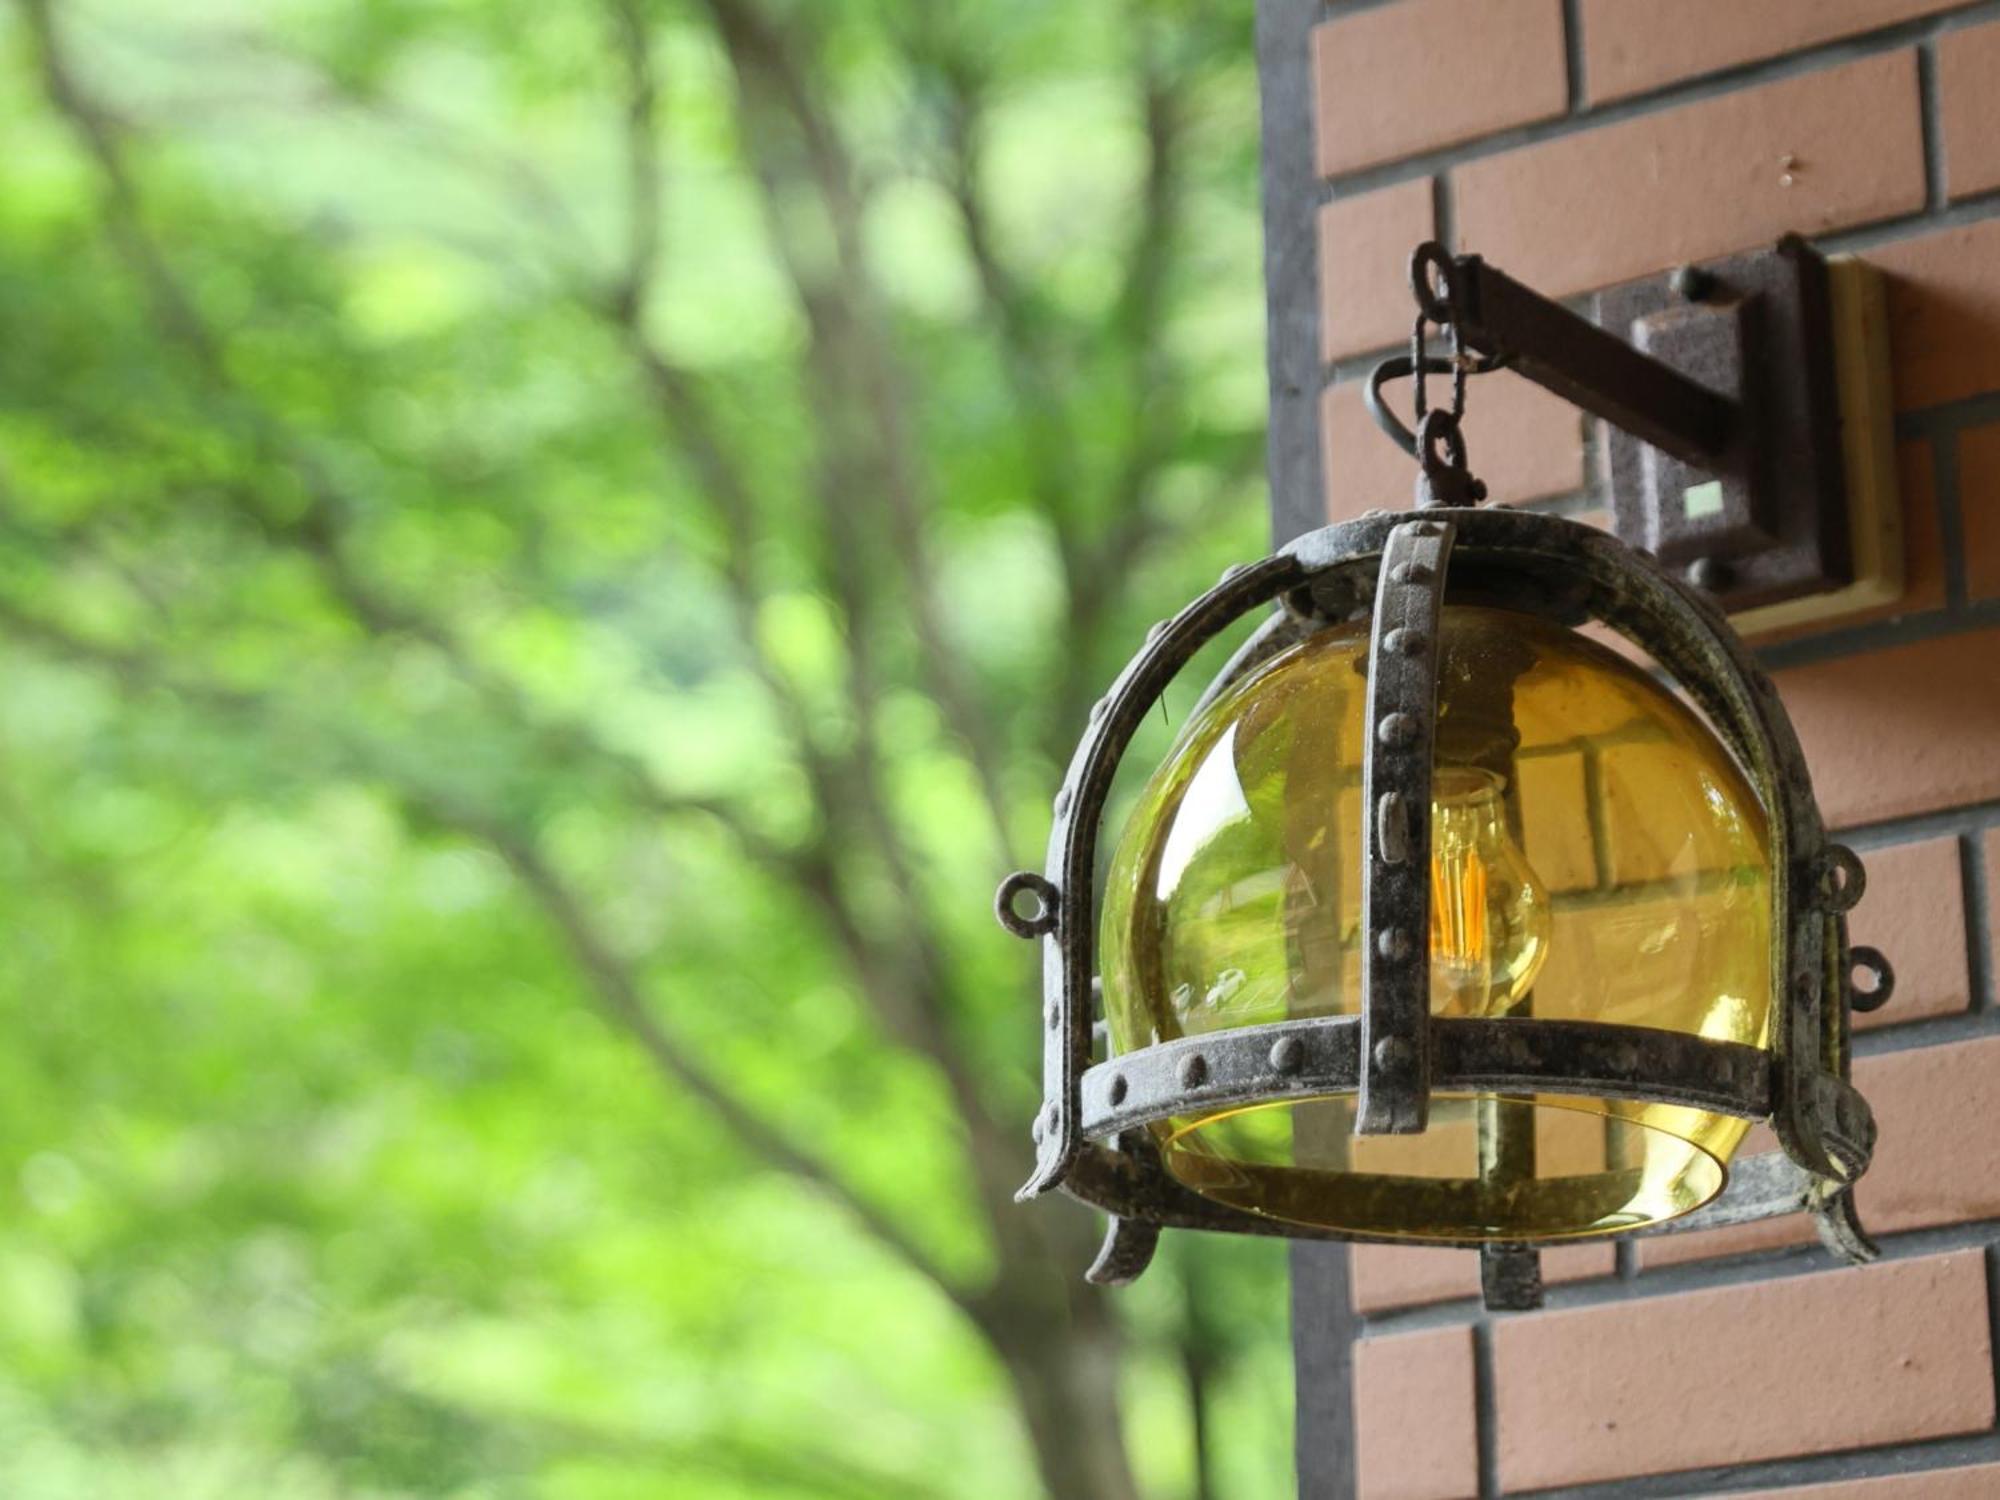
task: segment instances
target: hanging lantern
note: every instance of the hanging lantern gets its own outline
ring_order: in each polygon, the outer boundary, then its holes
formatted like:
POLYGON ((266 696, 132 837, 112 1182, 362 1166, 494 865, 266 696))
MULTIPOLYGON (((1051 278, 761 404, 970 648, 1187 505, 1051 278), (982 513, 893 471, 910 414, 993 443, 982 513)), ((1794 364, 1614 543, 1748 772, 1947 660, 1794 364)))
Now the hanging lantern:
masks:
MULTIPOLYGON (((1415 512, 1376 512, 1314 532, 1223 581, 1158 628, 1096 708, 1059 795, 1046 872, 1011 875, 999 894, 1002 923, 1045 944, 1045 1092, 1027 1198, 1058 1187, 1112 1215, 1092 1280, 1122 1282, 1143 1270, 1162 1226, 1481 1248, 1490 1306, 1539 1302, 1538 1246, 1812 1211, 1829 1243, 1854 1260, 1873 1255, 1850 1201, 1874 1144, 1871 1111, 1848 1081, 1848 1013, 1888 998, 1887 962, 1847 943, 1844 915, 1862 891, 1860 862, 1826 837, 1786 712, 1701 581, 1749 580, 1758 600, 1853 582, 1832 545, 1811 566, 1835 576, 1771 580, 1782 533, 1845 523, 1834 387, 1793 403, 1793 425, 1750 433, 1746 387, 1760 365, 1804 387, 1798 361, 1746 340, 1744 302, 1711 277, 1676 344, 1698 368, 1725 344, 1733 377, 1706 386, 1482 266, 1425 245, 1413 260, 1417 346, 1370 381, 1371 406, 1420 461, 1415 512), (1482 508, 1460 430, 1466 377, 1506 363, 1648 437, 1655 495, 1703 495, 1667 518, 1641 504, 1650 550, 1561 516, 1482 508), (1277 605, 1206 693, 1137 799, 1093 901, 1106 797, 1126 746, 1178 670, 1237 619, 1277 605), (1382 383, 1415 377, 1421 425, 1411 434, 1380 403, 1382 383), (1781 1150, 1738 1162, 1737 1147, 1762 1120, 1781 1150), (1425 411, 1425 375, 1453 374, 1451 407, 1425 411), (1699 556, 1679 573, 1657 559, 1693 531, 1699 556), (1425 351, 1428 326, 1451 335, 1449 360, 1425 351)), ((1826 333, 1825 263, 1789 241, 1747 277, 1779 275, 1800 329, 1826 333)))

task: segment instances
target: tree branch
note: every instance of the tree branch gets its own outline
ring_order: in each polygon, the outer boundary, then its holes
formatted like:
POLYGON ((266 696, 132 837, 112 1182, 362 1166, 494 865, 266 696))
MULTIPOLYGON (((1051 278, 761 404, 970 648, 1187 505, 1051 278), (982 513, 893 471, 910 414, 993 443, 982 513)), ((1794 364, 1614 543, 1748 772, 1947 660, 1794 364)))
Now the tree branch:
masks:
POLYGON ((1037 329, 1031 300, 1003 259, 982 189, 985 121, 984 99, 974 65, 961 56, 934 56, 918 47, 911 59, 937 77, 945 101, 942 125, 945 158, 939 175, 959 219, 961 234, 980 289, 984 320, 994 332, 1009 389, 1028 442, 1028 457, 1038 506, 1053 526, 1066 563, 1081 556, 1075 509, 1081 473, 1063 406, 1064 380, 1037 329))
POLYGON ((815 337, 819 381, 817 407, 824 444, 854 443, 838 413, 857 397, 870 440, 846 456, 862 483, 858 492, 822 493, 822 508, 853 507, 871 492, 888 508, 886 536, 903 576, 920 644, 919 669, 974 772, 1002 864, 1019 864, 1013 850, 998 739, 975 694, 972 677, 943 609, 930 542, 931 519, 937 508, 909 414, 907 387, 886 334, 890 321, 866 261, 859 176, 840 127, 817 96, 795 54, 795 33, 776 26, 748 0, 705 0, 738 80, 738 126, 764 194, 767 222, 815 337), (790 188, 798 163, 823 215, 829 257, 797 223, 790 188), (792 127, 782 138, 774 126, 788 117, 792 127))
MULTIPOLYGON (((574 891, 523 832, 472 806, 445 788, 416 781, 402 761, 357 735, 322 723, 313 725, 351 765, 377 779, 408 806, 435 823, 486 846, 508 865, 559 935, 585 979, 600 1011, 635 1042, 663 1080, 699 1101, 747 1150, 773 1167, 801 1179, 845 1210, 866 1230, 965 1310, 974 1308, 976 1294, 960 1284, 904 1230, 818 1158, 798 1146, 718 1080, 662 1024, 645 1001, 636 973, 605 937, 574 891)), ((161 688, 217 713, 267 721, 278 716, 278 703, 266 695, 222 685, 171 670, 146 652, 85 637, 0 595, 0 630, 72 663, 107 672, 129 693, 161 688)))
POLYGON ((650 36, 639 0, 606 0, 615 42, 614 52, 623 65, 625 79, 626 255, 614 296, 622 322, 640 323, 644 315, 644 300, 652 284, 660 254, 661 174, 657 119, 659 93, 650 36))
POLYGON ((1112 319, 1127 349, 1127 436, 1106 508, 1108 519, 1101 537, 1081 551, 1078 570, 1070 579, 1068 636, 1079 648, 1066 653, 1057 694, 1059 713, 1050 726, 1050 752, 1056 754, 1081 722, 1095 691, 1096 650, 1110 597, 1099 581, 1133 567, 1164 532, 1159 516, 1147 503, 1152 484, 1171 455, 1181 413, 1181 378, 1168 355, 1165 337, 1167 278, 1179 232, 1181 113, 1181 82, 1162 70, 1143 35, 1139 82, 1147 151, 1147 167, 1139 217, 1132 232, 1121 293, 1112 319))
MULTIPOLYGON (((762 866, 795 885, 820 912, 889 1036, 928 1057, 945 1075, 968 1121, 972 1161, 990 1222, 1003 1234, 1017 1168, 981 1100, 982 1082, 953 1036, 943 998, 951 977, 934 935, 898 936, 893 946, 875 939, 854 907, 833 855, 839 825, 865 810, 862 827, 886 856, 913 926, 921 925, 919 889, 877 790, 858 765, 837 763, 819 747, 806 704, 758 645, 760 592, 753 572, 756 515, 747 484, 716 432, 692 381, 645 340, 634 300, 625 321, 670 428, 694 463, 705 495, 724 530, 724 573, 741 638, 762 681, 778 705, 821 812, 822 831, 801 851, 772 844, 723 802, 705 803, 762 866)), ((661 789, 641 760, 600 740, 580 723, 548 721, 512 682, 485 669, 441 623, 378 589, 351 563, 343 518, 353 509, 318 460, 260 412, 249 410, 261 439, 298 477, 310 503, 297 518, 271 516, 242 488, 229 493, 269 534, 311 557, 333 596, 365 631, 379 637, 402 635, 428 645, 493 711, 551 751, 587 757, 614 772, 638 804, 661 817, 684 813, 688 804, 661 789)), ((115 131, 73 80, 44 0, 21 0, 37 8, 44 23, 37 29, 51 101, 72 121, 108 185, 107 205, 120 227, 119 242, 147 285, 165 335, 196 351, 217 394, 237 402, 216 338, 147 231, 115 131)))
POLYGON ((600 1009, 636 1042, 658 1071, 702 1103, 752 1153, 814 1187, 850 1213, 867 1231, 934 1284, 964 1311, 973 1308, 973 1297, 898 1225, 845 1181, 826 1163, 799 1148, 708 1073, 670 1036, 646 1004, 632 970, 614 950, 574 894, 533 844, 512 830, 489 823, 482 832, 479 819, 460 810, 433 807, 435 816, 482 840, 508 863, 551 921, 596 993, 600 1009))

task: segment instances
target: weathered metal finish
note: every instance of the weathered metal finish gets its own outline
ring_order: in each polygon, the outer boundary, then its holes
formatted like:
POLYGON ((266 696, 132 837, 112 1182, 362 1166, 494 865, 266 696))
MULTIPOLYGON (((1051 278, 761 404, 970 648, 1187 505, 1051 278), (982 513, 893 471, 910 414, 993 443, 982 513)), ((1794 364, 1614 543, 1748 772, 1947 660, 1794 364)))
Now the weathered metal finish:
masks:
POLYGON ((1478 256, 1457 257, 1451 307, 1467 348, 1490 359, 1503 359, 1517 372, 1648 443, 1696 465, 1707 466, 1730 447, 1740 418, 1735 403, 1672 367, 1633 348, 1630 344, 1489 266, 1478 256))
POLYGON ((1035 1170, 1018 1195, 1027 1199, 1060 1183, 1082 1143, 1076 1120, 1078 1088, 1090 1058, 1095 944, 1092 878, 1103 807, 1114 771, 1133 734, 1176 673, 1207 642, 1234 620, 1303 582, 1305 571, 1296 557, 1281 552, 1258 563, 1230 569, 1217 586, 1159 626, 1095 706, 1055 802, 1044 880, 1057 912, 1055 926, 1038 934, 1044 943, 1044 1101, 1037 1117, 1035 1170))
POLYGON ((1871 945, 1857 945, 1850 948, 1850 964, 1854 970, 1867 970, 1872 978, 1867 988, 1857 988, 1849 978, 1850 1005, 1855 1012, 1869 1013, 1879 1009, 1892 997, 1895 983, 1893 970, 1885 955, 1871 945))
POLYGON ((1628 334, 1650 356, 1731 400, 1739 413, 1733 442, 1708 456, 1662 453, 1639 433, 1614 427, 1607 435, 1610 507, 1614 534, 1677 568, 1693 569, 1695 581, 1735 611, 1840 588, 1853 580, 1854 566, 1829 270, 1822 256, 1794 236, 1774 247, 1711 263, 1699 299, 1691 300, 1657 276, 1608 290, 1598 297, 1598 315, 1605 328, 1628 334))
POLYGON ((995 919, 1014 936, 1025 938, 1041 937, 1055 930, 1058 920, 1060 901, 1055 887, 1042 875, 1029 871, 1021 871, 1009 876, 997 890, 995 898, 995 919), (1018 907, 1018 899, 1024 894, 1032 896, 1037 904, 1032 912, 1024 913, 1018 907))
POLYGON ((1085 1273, 1085 1280, 1097 1285, 1122 1286, 1136 1280, 1151 1263, 1157 1248, 1160 1226, 1156 1223, 1110 1215, 1105 1238, 1097 1256, 1085 1273))
POLYGON ((1417 375, 1443 374, 1458 377, 1469 374, 1482 374, 1506 367, 1505 361, 1479 359, 1465 355, 1466 364, 1457 359, 1423 354, 1390 356, 1373 366, 1363 388, 1364 406, 1381 431, 1413 458, 1419 457, 1418 434, 1405 424, 1388 404, 1382 389, 1388 382, 1417 375))
MULTIPOLYGON (((1652 552, 1738 611, 1839 588, 1853 579, 1830 276, 1825 259, 1795 235, 1774 247, 1608 290, 1598 296, 1598 324, 1531 290, 1473 256, 1451 257, 1433 242, 1417 247, 1410 268, 1419 314, 1411 351, 1378 364, 1363 389, 1374 420, 1407 452, 1422 457, 1417 439, 1381 399, 1384 381, 1414 374, 1420 419, 1426 373, 1453 375, 1452 417, 1462 417, 1465 377, 1498 367, 1512 369, 1607 420, 1612 530, 1629 544, 1652 552), (1450 336, 1451 358, 1428 355, 1422 334, 1434 322, 1450 336)), ((1484 489, 1467 475, 1433 497, 1444 504, 1476 504, 1484 489)))
POLYGON ((1420 469, 1414 485, 1414 503, 1418 509, 1471 506, 1486 498, 1486 485, 1471 474, 1458 413, 1431 411, 1423 418, 1416 437, 1420 469))
POLYGON ((1491 1310, 1520 1311, 1535 1310, 1543 1305, 1543 1285, 1539 1250, 1529 1245, 1488 1242, 1479 1250, 1482 1294, 1485 1306, 1491 1310))
MULTIPOLYGON (((1724 1195, 1687 1221, 1690 1227, 1809 1206, 1828 1241, 1857 1259, 1873 1252, 1853 1216, 1850 1187, 1867 1165, 1875 1127, 1865 1103, 1846 1081, 1852 968, 1842 915, 1858 892, 1858 862, 1826 839, 1797 742, 1775 693, 1713 603, 1685 582, 1602 532, 1552 516, 1448 507, 1412 517, 1375 513, 1301 537, 1262 564, 1234 573, 1156 632, 1095 713, 1059 798, 1048 864, 1058 919, 1043 937, 1049 1031, 1036 1172, 1023 1197, 1058 1186, 1118 1219, 1100 1262, 1103 1275, 1128 1278, 1145 1262, 1146 1227, 1185 1227, 1317 1239, 1377 1239, 1304 1227, 1223 1206, 1186 1188, 1165 1171, 1145 1124, 1229 1104, 1358 1091, 1363 1077, 1360 1018, 1325 1017, 1175 1040, 1090 1065, 1091 980, 1096 968, 1096 923, 1089 879, 1111 774, 1133 731, 1178 668, 1234 618, 1282 597, 1289 608, 1231 663, 1236 674, 1265 659, 1317 619, 1346 619, 1374 597, 1395 532, 1418 522, 1451 528, 1450 588, 1573 624, 1598 618, 1634 639, 1688 691, 1735 752, 1769 816, 1773 882, 1774 1035, 1770 1052, 1665 1032, 1529 1019, 1424 1018, 1434 1088, 1580 1094, 1684 1104, 1772 1120, 1790 1170, 1744 1161, 1724 1195)), ((1372 953, 1380 934, 1365 923, 1362 938, 1372 953)))
MULTIPOLYGON (((1598 1022, 1427 1016, 1424 1026, 1431 1055, 1430 1089, 1448 1092, 1549 1093, 1678 1105, 1755 1120, 1769 1116, 1773 1099, 1770 1053, 1758 1047, 1657 1029, 1598 1022)), ((1357 1093, 1365 1084, 1365 1017, 1340 1015, 1301 1018, 1178 1038, 1108 1059, 1086 1070, 1080 1092, 1081 1130, 1089 1141, 1121 1136, 1142 1125, 1251 1104, 1357 1093)))
POLYGON ((1392 529, 1382 552, 1372 628, 1362 792, 1363 834, 1361 1074, 1355 1128, 1358 1134, 1418 1134, 1426 1128, 1431 1087, 1429 1056, 1430 798, 1437 675, 1438 628, 1453 532, 1450 523, 1419 518, 1392 529))
POLYGON ((1758 419, 1762 384, 1752 367, 1763 322, 1759 299, 1741 298, 1688 305, 1679 303, 1631 322, 1630 337, 1639 351, 1695 376, 1736 404, 1739 417, 1729 449, 1696 466, 1622 433, 1616 441, 1620 453, 1637 452, 1631 510, 1644 517, 1644 539, 1625 534, 1623 539, 1648 551, 1666 565, 1683 569, 1690 580, 1712 594, 1732 585, 1736 575, 1730 559, 1775 546, 1779 540, 1774 492, 1763 470, 1765 430, 1758 419))
MULTIPOLYGON (((1153 1219, 1123 1217, 1114 1213, 1108 1217, 1105 1237, 1096 1258, 1085 1273, 1086 1280, 1094 1284, 1112 1286, 1127 1285, 1143 1273, 1155 1256, 1161 1225, 1153 1219)), ((1158 1172, 1157 1154, 1149 1140, 1140 1136, 1119 1140, 1118 1150, 1151 1158, 1158 1172)))

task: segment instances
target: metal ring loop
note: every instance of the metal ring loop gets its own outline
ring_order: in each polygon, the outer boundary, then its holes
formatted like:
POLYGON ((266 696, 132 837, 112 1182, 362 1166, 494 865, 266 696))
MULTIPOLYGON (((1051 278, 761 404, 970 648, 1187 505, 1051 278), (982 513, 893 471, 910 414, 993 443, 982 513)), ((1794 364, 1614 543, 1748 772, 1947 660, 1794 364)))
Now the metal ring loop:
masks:
POLYGON ((1852 948, 1849 955, 1850 971, 1847 985, 1850 1009, 1858 1013, 1869 1013, 1879 1009, 1893 996, 1895 982, 1893 969, 1885 955, 1872 946, 1861 945, 1852 948), (1855 971, 1868 970, 1873 982, 1867 990, 1859 989, 1854 982, 1855 971))
POLYGON ((1467 464, 1465 442, 1458 418, 1449 412, 1434 410, 1425 416, 1418 430, 1419 458, 1426 468, 1441 467, 1463 471, 1467 464), (1437 451, 1441 443, 1445 449, 1445 458, 1439 459, 1437 451))
POLYGON ((1025 939, 1039 938, 1053 932, 1057 926, 1060 901, 1057 887, 1038 872, 1017 871, 1005 878, 996 892, 995 915, 1001 926, 1013 935, 1025 939), (1032 893, 1038 903, 1034 914, 1024 915, 1014 907, 1015 898, 1024 892, 1032 893))
MULTIPOLYGON (((1415 363, 1409 354, 1398 354, 1381 361, 1371 371, 1363 389, 1364 406, 1380 430, 1410 456, 1418 456, 1417 435, 1387 405, 1381 391, 1388 381, 1409 377, 1414 373, 1415 363)), ((1446 356, 1426 356, 1423 369, 1430 374, 1448 374, 1459 368, 1472 375, 1480 375, 1507 367, 1507 359, 1473 359, 1461 366, 1446 356)))
POLYGON ((1842 913, 1852 910, 1858 903, 1865 891, 1867 881, 1865 867, 1853 850, 1841 844, 1829 844, 1822 854, 1816 881, 1816 887, 1821 906, 1829 912, 1842 913))
POLYGON ((1413 251, 1409 265, 1409 276, 1412 293, 1421 312, 1432 322, 1442 326, 1453 320, 1459 299, 1456 269, 1451 257, 1437 241, 1426 241, 1413 251))

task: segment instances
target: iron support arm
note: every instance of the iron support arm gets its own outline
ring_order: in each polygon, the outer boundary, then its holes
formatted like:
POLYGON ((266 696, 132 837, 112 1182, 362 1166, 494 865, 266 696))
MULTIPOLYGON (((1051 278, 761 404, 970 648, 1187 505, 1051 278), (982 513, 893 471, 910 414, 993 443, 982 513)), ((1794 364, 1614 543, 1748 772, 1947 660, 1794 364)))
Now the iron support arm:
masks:
POLYGON ((1739 403, 1706 387, 1488 265, 1477 255, 1451 257, 1448 294, 1459 333, 1467 349, 1508 366, 1567 400, 1693 466, 1710 471, 1722 469, 1738 429, 1739 403))

